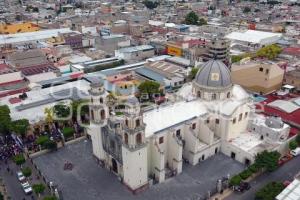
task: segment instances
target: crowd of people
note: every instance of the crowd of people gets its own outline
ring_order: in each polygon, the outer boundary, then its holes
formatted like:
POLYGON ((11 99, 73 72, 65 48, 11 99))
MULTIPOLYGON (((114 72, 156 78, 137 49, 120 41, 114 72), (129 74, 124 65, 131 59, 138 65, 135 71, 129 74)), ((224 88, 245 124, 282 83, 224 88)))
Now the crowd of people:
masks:
POLYGON ((0 138, 0 160, 6 161, 12 157, 22 152, 22 145, 18 138, 12 135, 7 135, 0 138))

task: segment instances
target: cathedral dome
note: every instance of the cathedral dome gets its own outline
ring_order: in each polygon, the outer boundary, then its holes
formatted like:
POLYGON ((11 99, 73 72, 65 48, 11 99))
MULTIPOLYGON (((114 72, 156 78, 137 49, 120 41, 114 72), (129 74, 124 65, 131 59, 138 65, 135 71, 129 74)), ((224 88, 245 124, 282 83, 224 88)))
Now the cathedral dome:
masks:
POLYGON ((231 77, 231 76, 230 72, 228 68, 222 61, 218 60, 210 60, 204 64, 197 74, 194 80, 194 82, 200 86, 200 87, 215 88, 226 88, 232 86, 231 77))

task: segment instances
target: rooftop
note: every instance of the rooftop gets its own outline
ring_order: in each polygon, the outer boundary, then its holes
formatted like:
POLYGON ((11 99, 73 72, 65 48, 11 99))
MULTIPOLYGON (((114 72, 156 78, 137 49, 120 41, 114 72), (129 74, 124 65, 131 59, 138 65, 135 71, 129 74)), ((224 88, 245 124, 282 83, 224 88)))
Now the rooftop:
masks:
POLYGON ((42 40, 47 39, 52 37, 56 37, 61 33, 66 33, 75 32, 68 28, 63 28, 61 29, 54 29, 38 31, 34 32, 30 32, 13 34, 4 35, 0 35, 0 45, 7 44, 20 43, 24 42, 42 40))

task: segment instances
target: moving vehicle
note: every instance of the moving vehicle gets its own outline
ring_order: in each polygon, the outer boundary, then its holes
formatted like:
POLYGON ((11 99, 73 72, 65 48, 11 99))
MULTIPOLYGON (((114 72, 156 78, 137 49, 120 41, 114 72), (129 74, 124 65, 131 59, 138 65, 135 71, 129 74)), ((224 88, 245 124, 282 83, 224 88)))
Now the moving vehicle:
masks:
POLYGON ((26 179, 22 172, 20 171, 18 172, 17 173, 17 177, 20 182, 22 182, 26 179))
POLYGON ((26 193, 24 194, 31 194, 32 193, 32 189, 29 183, 27 182, 25 182, 21 184, 24 192, 26 193))
POLYGON ((297 156, 300 155, 300 147, 298 147, 295 149, 290 151, 290 152, 293 156, 297 156))

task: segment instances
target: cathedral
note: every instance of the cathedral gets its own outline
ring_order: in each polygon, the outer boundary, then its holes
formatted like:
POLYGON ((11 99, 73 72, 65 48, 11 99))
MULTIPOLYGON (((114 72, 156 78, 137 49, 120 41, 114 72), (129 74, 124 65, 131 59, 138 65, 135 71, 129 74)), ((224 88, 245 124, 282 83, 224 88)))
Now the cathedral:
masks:
MULTIPOLYGON (((160 106, 154 109, 142 112, 138 100, 134 96, 127 99, 123 115, 116 115, 109 111, 107 104, 107 93, 100 82, 91 83, 90 94, 91 98, 90 107, 91 123, 87 133, 91 136, 94 156, 108 169, 115 173, 128 188, 133 191, 143 189, 154 182, 159 183, 182 172, 183 161, 194 165, 220 152, 246 164, 250 164, 254 161, 255 153, 251 154, 246 149, 244 154, 243 149, 233 152, 234 141, 246 140, 245 138, 238 139, 248 131, 253 113, 253 102, 248 93, 239 86, 232 83, 229 69, 221 60, 210 60, 203 65, 192 82, 185 85, 177 92, 177 100, 169 104, 160 106)), ((253 146, 248 148, 257 148, 261 143, 262 139, 251 139, 253 146)), ((283 128, 277 134, 286 134, 288 128, 283 128)), ((239 149, 239 145, 235 147, 239 149)))

